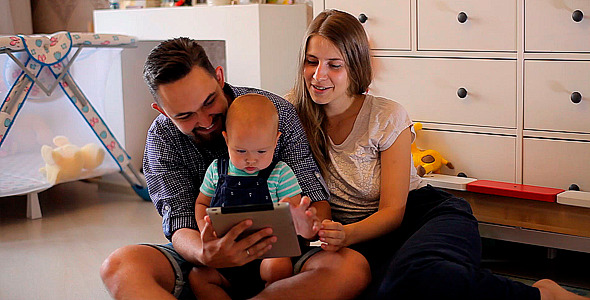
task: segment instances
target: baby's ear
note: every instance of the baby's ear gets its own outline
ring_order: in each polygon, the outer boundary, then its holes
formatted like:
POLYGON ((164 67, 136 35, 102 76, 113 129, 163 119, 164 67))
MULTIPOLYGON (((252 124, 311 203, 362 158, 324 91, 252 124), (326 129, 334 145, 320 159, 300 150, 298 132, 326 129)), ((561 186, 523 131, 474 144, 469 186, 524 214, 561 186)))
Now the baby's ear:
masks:
POLYGON ((279 131, 278 130, 277 137, 277 142, 280 137, 282 133, 279 131))
POLYGON ((226 131, 222 131, 222 134, 225 140, 225 141, 227 145, 227 135, 226 131))

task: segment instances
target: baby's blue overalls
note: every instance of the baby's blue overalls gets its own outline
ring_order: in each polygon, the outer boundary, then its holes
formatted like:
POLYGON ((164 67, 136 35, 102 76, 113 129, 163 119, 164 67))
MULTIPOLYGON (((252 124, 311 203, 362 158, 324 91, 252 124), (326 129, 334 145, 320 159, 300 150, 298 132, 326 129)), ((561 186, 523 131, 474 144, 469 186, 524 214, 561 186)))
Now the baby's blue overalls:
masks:
POLYGON ((228 175, 229 163, 229 159, 226 157, 218 159, 217 166, 219 177, 214 195, 211 200, 210 207, 220 207, 255 204, 263 204, 272 203, 272 199, 269 191, 267 182, 269 177, 276 165, 276 162, 272 162, 270 166, 262 170, 255 176, 240 176, 228 175))

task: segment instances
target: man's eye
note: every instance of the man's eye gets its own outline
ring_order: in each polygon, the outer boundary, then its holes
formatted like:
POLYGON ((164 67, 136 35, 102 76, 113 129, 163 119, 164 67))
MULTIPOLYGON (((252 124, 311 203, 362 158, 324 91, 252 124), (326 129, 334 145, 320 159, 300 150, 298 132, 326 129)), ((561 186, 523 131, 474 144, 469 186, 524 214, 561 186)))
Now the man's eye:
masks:
POLYGON ((208 100, 202 105, 204 106, 208 106, 212 104, 213 104, 213 103, 215 100, 215 98, 212 98, 208 100))

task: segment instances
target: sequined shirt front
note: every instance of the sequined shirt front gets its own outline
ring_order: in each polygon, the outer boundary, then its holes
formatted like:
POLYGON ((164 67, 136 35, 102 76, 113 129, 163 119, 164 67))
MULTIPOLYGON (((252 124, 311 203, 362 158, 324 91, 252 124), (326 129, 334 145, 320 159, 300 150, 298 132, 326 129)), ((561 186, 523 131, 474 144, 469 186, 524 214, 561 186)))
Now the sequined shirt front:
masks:
MULTIPOLYGON (((329 156, 331 161, 328 170, 327 184, 331 194, 332 219, 347 224, 357 222, 369 216, 378 210, 381 181, 381 171, 380 152, 387 150, 395 141, 401 132, 407 128, 412 126, 412 122, 406 110, 399 103, 385 98, 366 95, 365 99, 348 137, 340 144, 336 145, 330 140, 328 144, 329 156)), ((411 167, 410 182, 410 190, 422 187, 423 184, 414 167, 411 167)), ((415 137, 415 133, 412 127, 412 141, 415 137)))

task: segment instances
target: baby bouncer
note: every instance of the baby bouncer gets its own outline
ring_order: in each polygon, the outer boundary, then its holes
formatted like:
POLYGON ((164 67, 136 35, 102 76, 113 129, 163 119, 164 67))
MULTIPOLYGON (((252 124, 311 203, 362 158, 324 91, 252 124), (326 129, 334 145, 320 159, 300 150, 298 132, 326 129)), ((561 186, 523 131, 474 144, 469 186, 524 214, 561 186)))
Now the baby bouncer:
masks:
MULTIPOLYGON (((135 45, 135 39, 129 36, 106 34, 59 32, 52 35, 10 36, 0 36, 0 54, 6 54, 7 58, 0 60, 0 70, 4 70, 4 90, 0 84, 0 97, 6 93, 0 107, 0 197, 28 194, 27 216, 32 219, 41 217, 37 193, 54 185, 38 171, 43 165, 40 148, 56 135, 69 135, 70 140, 78 140, 78 143, 93 142, 105 148, 107 155, 104 163, 95 170, 82 174, 78 179, 93 177, 112 172, 119 171, 131 185, 135 192, 145 200, 149 200, 145 181, 131 165, 130 157, 115 137, 95 107, 72 76, 73 62, 80 56, 96 56, 97 48, 120 48, 135 45), (59 85, 64 95, 56 95, 55 91, 59 85), (58 132, 51 131, 58 124, 63 128, 58 132), (77 49, 72 56, 72 49, 77 49), (46 98, 39 99, 38 95, 46 98)), ((104 93, 105 74, 101 74, 100 63, 89 64, 78 72, 78 80, 82 81, 98 74, 103 76, 102 83, 92 82, 86 86, 94 87, 98 94, 104 93)), ((107 50, 103 60, 111 59, 107 50)))

